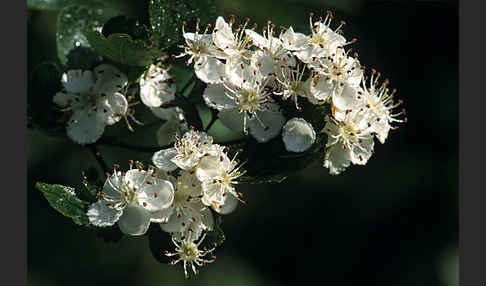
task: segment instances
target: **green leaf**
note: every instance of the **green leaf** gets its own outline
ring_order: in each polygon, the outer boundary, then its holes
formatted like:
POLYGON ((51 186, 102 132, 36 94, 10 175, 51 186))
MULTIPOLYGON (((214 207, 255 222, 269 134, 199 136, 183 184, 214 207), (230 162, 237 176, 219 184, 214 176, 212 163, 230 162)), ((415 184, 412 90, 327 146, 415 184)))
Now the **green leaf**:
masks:
POLYGON ((161 48, 166 48, 178 42, 182 39, 182 24, 184 20, 190 25, 194 25, 197 17, 201 18, 201 25, 205 25, 208 23, 213 23, 216 14, 216 10, 213 0, 200 0, 196 1, 192 0, 151 0, 149 4, 149 16, 155 40, 161 48))
POLYGON ((57 53, 61 63, 66 64, 67 60, 67 56, 74 47, 79 46, 89 47, 90 46, 85 35, 85 30, 100 30, 105 22, 106 21, 117 13, 114 9, 107 7, 104 3, 91 1, 83 4, 70 4, 61 9, 58 15, 56 37, 57 53))
POLYGON ((122 33, 130 35, 133 39, 138 40, 142 40, 148 44, 152 44, 149 31, 147 27, 139 22, 137 19, 132 18, 128 18, 124 16, 117 16, 108 20, 104 25, 102 30, 102 34, 106 37, 112 34, 118 33, 122 33))
POLYGON ((90 204, 77 198, 73 188, 61 185, 55 184, 50 184, 38 182, 35 187, 42 192, 44 196, 52 207, 63 215, 72 219, 76 224, 80 225, 89 226, 89 220, 86 214, 86 208, 90 204))
POLYGON ((97 31, 87 31, 87 38, 91 46, 99 53, 103 56, 121 64, 129 66, 145 66, 150 64, 158 57, 162 55, 161 51, 148 45, 143 40, 133 40, 131 36, 127 34, 119 33, 111 34, 106 38, 104 35, 97 31))

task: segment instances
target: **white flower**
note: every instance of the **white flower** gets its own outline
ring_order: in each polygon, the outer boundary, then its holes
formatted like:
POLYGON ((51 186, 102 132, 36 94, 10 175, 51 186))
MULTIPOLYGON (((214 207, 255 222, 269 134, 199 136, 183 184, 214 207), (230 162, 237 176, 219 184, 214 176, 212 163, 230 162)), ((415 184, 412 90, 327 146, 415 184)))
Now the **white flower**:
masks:
POLYGON ((172 185, 169 181, 160 179, 155 177, 152 169, 147 171, 136 169, 131 169, 125 174, 119 171, 115 171, 113 175, 107 178, 101 194, 102 199, 91 205, 87 213, 91 223, 96 226, 110 226, 117 222, 120 229, 123 233, 131 235, 143 235, 148 229, 151 219, 152 214, 167 208, 172 204, 174 197, 174 190, 172 185))
POLYGON ((184 170, 190 170, 198 164, 200 158, 208 151, 212 144, 213 138, 202 132, 190 130, 181 137, 176 135, 176 141, 173 148, 164 149, 157 152, 153 155, 152 160, 155 166, 160 169, 166 171, 173 171, 178 167, 184 170))
POLYGON ((223 124, 227 127, 238 132, 250 133, 258 142, 263 143, 275 137, 279 134, 285 119, 279 107, 270 97, 270 92, 266 90, 266 80, 260 76, 257 70, 250 71, 245 67, 242 71, 243 74, 241 83, 235 84, 225 82, 215 85, 208 85, 203 94, 203 98, 208 106, 219 110, 218 116, 223 124))
POLYGON ((212 214, 208 207, 202 204, 200 199, 202 192, 201 187, 201 183, 193 172, 182 171, 180 175, 177 179, 171 176, 168 177, 175 187, 174 198, 172 205, 168 208, 156 213, 152 217, 152 221, 161 223, 161 228, 167 232, 178 232, 182 236, 193 236, 196 240, 204 230, 212 230, 214 223, 212 214))
POLYGON ((293 118, 284 125, 282 132, 282 139, 285 145, 286 150, 292 152, 303 152, 310 148, 315 141, 316 135, 312 125, 301 118, 293 118))
POLYGON ((170 144, 174 142, 176 138, 175 134, 181 134, 185 133, 189 129, 185 120, 184 114, 182 109, 178 107, 171 107, 167 108, 151 108, 152 112, 158 117, 165 121, 157 131, 156 138, 157 136, 157 141, 160 146, 164 146, 170 144))
POLYGON ((327 148, 324 160, 323 166, 330 169, 330 174, 335 175, 340 173, 346 169, 351 163, 360 165, 364 165, 372 155, 374 143, 373 138, 373 134, 369 128, 370 124, 365 112, 361 110, 354 110, 347 113, 343 121, 338 121, 331 117, 326 117, 326 124, 323 130, 328 136, 327 148))
POLYGON ((338 33, 344 22, 334 30, 329 27, 333 18, 332 14, 329 11, 324 20, 313 23, 312 14, 311 15, 309 21, 312 34, 305 43, 302 36, 294 33, 293 30, 288 32, 288 34, 283 38, 288 41, 289 39, 293 45, 289 45, 290 48, 294 50, 294 54, 302 61, 305 63, 311 63, 316 58, 326 57, 336 52, 338 47, 342 47, 348 44, 343 36, 338 33), (293 43, 292 39, 299 39, 293 43))
POLYGON ((283 44, 279 38, 274 37, 274 25, 269 22, 267 24, 267 29, 263 31, 263 36, 254 31, 246 28, 245 32, 252 41, 253 44, 261 50, 254 53, 251 60, 256 64, 261 65, 259 70, 263 76, 268 76, 274 74, 279 75, 283 65, 293 67, 296 63, 295 57, 288 51, 284 48, 283 44))
POLYGON ((377 85, 380 74, 379 72, 375 78, 376 71, 372 69, 372 73, 369 87, 367 87, 364 79, 362 82, 363 88, 358 91, 358 96, 362 97, 364 104, 364 108, 368 110, 371 123, 371 129, 381 143, 384 143, 388 135, 389 130, 392 128, 391 123, 396 122, 401 123, 406 122, 407 118, 399 119, 397 117, 407 114, 404 108, 399 113, 392 113, 392 110, 402 104, 402 99, 395 103, 393 99, 396 90, 392 90, 390 94, 387 86, 389 82, 386 79, 379 88, 377 85))
POLYGON ((233 17, 230 20, 230 24, 226 23, 223 17, 219 16, 216 21, 215 27, 212 34, 213 41, 217 48, 221 50, 225 55, 225 60, 245 61, 249 61, 251 57, 252 51, 250 50, 251 42, 249 37, 246 37, 244 32, 249 20, 248 18, 242 26, 242 27, 233 32, 232 27, 235 21, 233 17))
POLYGON ((331 98, 334 102, 341 94, 345 85, 349 85, 353 87, 358 87, 363 77, 363 70, 358 60, 352 57, 348 57, 342 49, 339 49, 337 54, 321 59, 314 64, 318 65, 318 74, 313 79, 310 89, 311 96, 318 101, 325 101, 331 98))
POLYGON ((152 108, 159 107, 163 104, 167 103, 175 99, 175 92, 176 88, 174 84, 169 83, 168 80, 172 78, 167 69, 159 67, 153 64, 151 64, 149 68, 145 74, 141 76, 140 81, 140 96, 143 103, 147 106, 152 108))
POLYGON ((238 170, 241 166, 236 167, 238 163, 235 156, 231 161, 223 150, 225 148, 215 148, 213 152, 210 153, 202 158, 196 170, 196 175, 202 183, 202 196, 201 200, 204 205, 208 206, 212 206, 214 210, 220 213, 225 214, 232 212, 236 207, 238 199, 240 195, 235 191, 235 185, 238 184, 237 178, 245 173, 238 170))
POLYGON ((189 265, 196 276, 199 272, 196 267, 197 266, 201 267, 208 263, 214 262, 217 257, 213 256, 206 258, 205 257, 212 253, 215 249, 215 247, 208 249, 199 250, 199 247, 207 235, 205 231, 204 233, 197 243, 190 238, 179 239, 172 235, 172 241, 176 247, 175 252, 171 253, 165 250, 165 255, 170 256, 168 257, 175 256, 179 257, 175 260, 171 260, 171 264, 176 264, 182 261, 184 269, 185 277, 189 279, 189 274, 187 270, 187 266, 189 265))
POLYGON ((199 21, 198 18, 196 26, 196 33, 191 33, 185 32, 184 27, 182 27, 183 31, 183 36, 185 40, 185 45, 180 47, 184 48, 184 52, 176 57, 189 56, 189 58, 186 62, 188 65, 194 62, 194 66, 195 72, 199 79, 206 83, 216 83, 220 82, 220 77, 224 75, 224 64, 217 58, 225 58, 225 56, 215 45, 213 41, 213 34, 207 34, 208 30, 207 27, 203 34, 200 34, 199 21))
POLYGON ((289 27, 285 32, 280 35, 280 39, 284 48, 290 51, 294 51, 306 49, 308 46, 309 41, 309 37, 301 33, 298 33, 294 32, 293 28, 289 27))
POLYGON ((297 69, 289 69, 291 68, 282 69, 282 79, 276 79, 280 85, 280 92, 273 92, 277 95, 281 95, 284 100, 286 100, 290 98, 294 101, 296 109, 301 110, 301 109, 298 105, 298 97, 310 98, 310 92, 311 78, 305 81, 301 80, 305 72, 305 67, 300 70, 298 66, 297 69))
POLYGON ((74 141, 80 144, 86 144, 93 143, 99 139, 102 135, 106 125, 112 125, 119 121, 126 113, 128 108, 128 103, 124 96, 118 91, 126 85, 128 78, 112 65, 103 64, 96 67, 93 71, 71 70, 63 74, 61 81, 64 87, 63 91, 57 93, 53 98, 53 102, 63 108, 62 111, 71 111, 72 115, 67 124, 67 135, 74 141))

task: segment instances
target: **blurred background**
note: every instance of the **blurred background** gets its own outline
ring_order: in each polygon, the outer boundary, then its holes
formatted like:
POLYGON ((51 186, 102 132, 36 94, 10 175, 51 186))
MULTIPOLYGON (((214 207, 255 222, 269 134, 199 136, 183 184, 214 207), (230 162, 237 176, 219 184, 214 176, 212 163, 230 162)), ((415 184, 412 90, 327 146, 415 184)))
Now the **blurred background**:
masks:
MULTIPOLYGON (((173 266, 158 263, 151 255, 146 237, 125 237, 117 243, 106 243, 93 232, 80 228, 51 208, 40 192, 33 188, 36 181, 80 186, 80 172, 93 166, 95 162, 89 151, 65 139, 50 137, 29 129, 28 178, 28 277, 29 285, 166 285, 297 285, 316 282, 320 285, 403 285, 448 286, 459 285, 458 240, 458 7, 457 1, 415 1, 313 0, 216 0, 218 15, 236 14, 241 17, 248 17, 262 26, 268 19, 278 25, 293 26, 296 31, 309 33, 308 14, 325 15, 325 10, 332 9, 337 20, 344 20, 348 23, 343 29, 347 38, 359 38, 353 47, 364 65, 382 72, 404 101, 408 114, 408 123, 391 132, 386 145, 376 142, 375 153, 365 167, 352 166, 339 176, 330 176, 319 160, 280 184, 250 186, 241 185, 239 189, 246 197, 247 203, 222 219, 227 241, 216 251, 217 261, 203 268, 196 279, 185 280, 181 264, 173 266)), ((56 11, 41 12, 31 10, 28 19, 28 71, 41 62, 56 59, 56 11)), ((101 150, 110 165, 117 162, 124 166, 128 159, 149 160, 150 154, 133 153, 123 149, 107 148, 101 150)), ((120 5, 135 14, 144 10, 137 1, 120 1, 120 5)))

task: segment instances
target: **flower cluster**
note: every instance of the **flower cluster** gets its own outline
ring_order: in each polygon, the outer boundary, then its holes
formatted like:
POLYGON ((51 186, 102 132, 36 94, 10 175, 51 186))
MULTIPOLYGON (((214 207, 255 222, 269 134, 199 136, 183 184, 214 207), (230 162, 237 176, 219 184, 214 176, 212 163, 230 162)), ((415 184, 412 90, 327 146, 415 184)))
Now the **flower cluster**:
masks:
POLYGON ((153 156, 153 162, 156 167, 151 166, 145 170, 140 167, 133 169, 133 161, 128 172, 121 172, 116 168, 113 174, 108 177, 99 195, 100 199, 91 205, 87 214, 92 225, 103 227, 117 224, 122 232, 129 235, 141 235, 145 234, 151 222, 160 224, 161 229, 171 234, 178 251, 182 248, 191 248, 191 250, 180 250, 185 254, 180 256, 186 269, 186 263, 190 263, 195 273, 194 263, 200 266, 203 261, 198 258, 208 252, 198 250, 194 241, 202 241, 206 232, 213 230, 214 220, 211 209, 221 214, 227 214, 233 211, 241 198, 241 194, 236 192, 237 178, 245 172, 240 171, 235 155, 231 160, 224 147, 213 143, 213 138, 202 132, 190 130, 181 137, 177 136, 174 147, 156 152, 153 156), (192 259, 186 252, 190 252, 196 255, 192 259))
POLYGON ((311 106, 326 104, 330 105, 332 112, 323 119, 326 123, 322 131, 328 135, 324 162, 324 166, 330 169, 330 174, 339 174, 351 163, 364 165, 372 154, 375 135, 384 144, 392 123, 405 121, 398 118, 405 112, 393 113, 393 109, 402 103, 394 103, 393 98, 395 91, 389 92, 387 80, 379 85, 378 79, 380 75, 373 70, 370 82, 367 87, 365 72, 356 55, 350 56, 350 50, 344 49, 348 45, 354 43, 355 39, 348 41, 343 35, 341 27, 346 23, 342 22, 337 27, 332 28, 333 15, 329 11, 326 17, 314 21, 312 13, 309 18, 311 34, 307 35, 293 31, 293 27, 282 28, 278 37, 275 32, 275 25, 269 21, 261 35, 256 30, 256 26, 248 27, 249 19, 235 28, 235 18, 231 17, 230 21, 226 22, 223 17, 218 17, 212 32, 209 24, 202 33, 198 23, 194 33, 184 31, 185 45, 181 46, 184 50, 178 57, 188 56, 187 65, 194 63, 194 70, 199 79, 208 84, 202 97, 208 106, 219 111, 218 116, 223 124, 233 130, 251 134, 261 144, 281 135, 288 152, 305 152, 315 143, 316 135, 313 126, 302 118, 293 118, 287 121, 284 110, 278 103, 290 99, 298 112, 303 110, 298 101, 306 99, 311 106))

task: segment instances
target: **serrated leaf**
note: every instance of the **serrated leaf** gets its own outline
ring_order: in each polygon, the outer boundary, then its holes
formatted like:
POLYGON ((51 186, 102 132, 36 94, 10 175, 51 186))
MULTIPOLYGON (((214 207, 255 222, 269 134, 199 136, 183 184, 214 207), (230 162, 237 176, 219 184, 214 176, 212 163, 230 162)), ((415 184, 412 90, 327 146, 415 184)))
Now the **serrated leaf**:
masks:
POLYGON ((87 39, 84 33, 87 30, 97 30, 101 31, 102 26, 106 21, 117 13, 115 10, 100 2, 93 2, 95 1, 82 4, 70 4, 61 9, 58 15, 57 22, 56 40, 58 57, 63 64, 66 64, 67 60, 67 56, 74 47, 79 46, 90 47, 87 39))
POLYGON ((104 25, 102 30, 102 34, 106 37, 112 34, 118 33, 122 33, 130 35, 134 40, 142 40, 148 44, 152 44, 150 38, 150 34, 148 28, 144 25, 140 23, 137 19, 132 18, 128 18, 124 16, 115 16, 117 17, 110 18, 104 25))
POLYGON ((110 34, 107 38, 98 31, 87 31, 87 38, 91 46, 99 53, 103 56, 123 65, 132 66, 145 66, 150 64, 158 57, 162 55, 161 51, 148 45, 143 40, 133 40, 131 36, 127 34, 120 33, 110 34))
POLYGON ((158 43, 161 48, 166 48, 178 42, 182 39, 182 24, 184 20, 190 25, 194 25, 196 18, 201 18, 201 25, 205 25, 208 23, 212 23, 215 17, 215 8, 213 0, 200 0, 196 1, 188 0, 151 0, 149 4, 149 17, 156 43, 158 43))
POLYGON ((44 196, 52 207, 63 215, 72 219, 76 224, 85 226, 89 226, 89 220, 86 214, 86 209, 89 203, 84 201, 77 198, 73 188, 61 185, 55 184, 50 184, 39 182, 34 185, 38 190, 42 192, 44 196))

